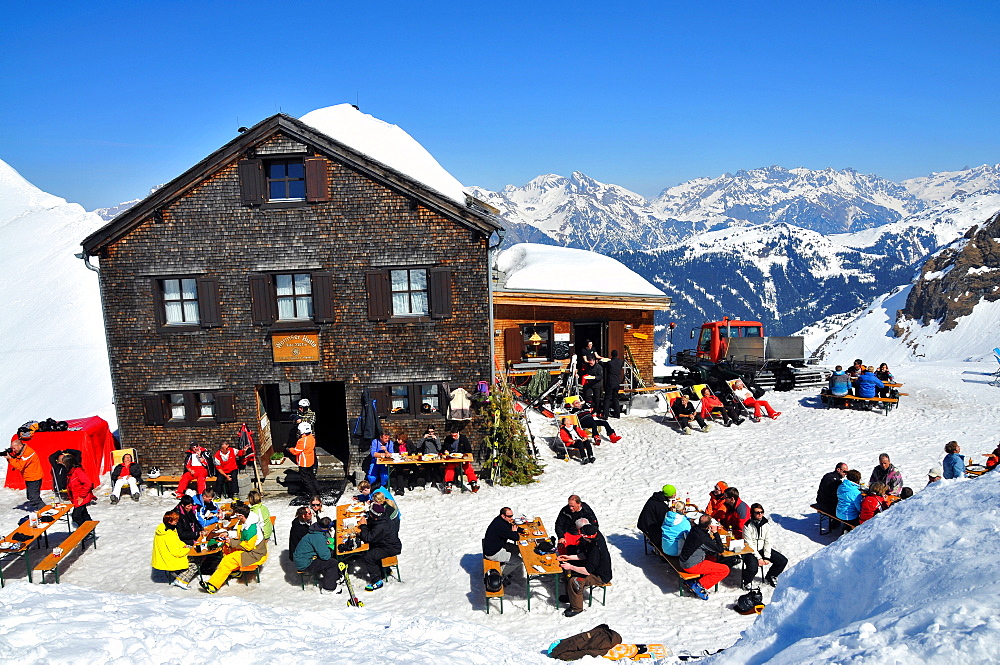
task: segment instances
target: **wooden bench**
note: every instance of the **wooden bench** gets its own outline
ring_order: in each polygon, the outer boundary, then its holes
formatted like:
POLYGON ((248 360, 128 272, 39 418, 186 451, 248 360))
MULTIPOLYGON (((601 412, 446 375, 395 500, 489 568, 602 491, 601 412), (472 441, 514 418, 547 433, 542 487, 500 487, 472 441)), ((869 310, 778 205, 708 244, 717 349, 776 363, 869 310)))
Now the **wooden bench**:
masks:
POLYGON ((898 398, 891 398, 875 397, 869 398, 847 395, 845 396, 833 397, 828 404, 828 408, 833 405, 830 403, 834 400, 841 399, 859 403, 873 403, 884 411, 887 416, 892 407, 898 404, 898 398))
MULTIPOLYGON (((644 535, 644 552, 647 545, 656 554, 666 561, 673 569, 680 579, 678 587, 680 596, 684 595, 685 582, 696 580, 703 576, 700 574, 686 572, 680 565, 678 557, 664 554, 658 545, 652 542, 644 535)), ((718 590, 718 584, 714 588, 718 590)))
POLYGON ((819 515, 819 527, 820 535, 830 534, 834 522, 840 523, 842 526, 844 531, 851 531, 855 526, 847 522, 836 517, 836 515, 827 512, 823 510, 816 504, 811 504, 811 508, 815 510, 819 515), (825 517, 827 521, 827 530, 823 532, 823 521, 825 517))
POLYGON ((382 575, 382 579, 385 581, 392 577, 392 569, 395 568, 397 581, 401 582, 401 577, 399 569, 397 556, 393 556, 387 557, 381 559, 382 575), (387 576, 385 570, 389 570, 389 574, 387 576))
POLYGON ((83 544, 81 551, 85 551, 87 537, 91 539, 96 550, 96 528, 100 521, 86 521, 57 546, 63 550, 60 556, 50 553, 33 569, 41 574, 41 580, 44 584, 44 572, 53 572, 56 584, 60 583, 59 576, 59 566, 77 546, 83 544))
MULTIPOLYGON (((490 611, 490 600, 494 598, 499 598, 500 604, 500 613, 503 614, 503 609, 504 589, 501 587, 500 591, 491 592, 484 589, 486 601, 486 610, 489 615, 490 611)), ((484 577, 491 570, 495 570, 502 575, 502 568, 501 563, 484 558, 483 559, 483 571, 484 577)))
MULTIPOLYGON (((146 478, 145 481, 147 485, 156 487, 160 496, 163 496, 164 485, 178 485, 180 480, 181 476, 170 476, 163 475, 153 478, 146 478)), ((214 483, 216 479, 216 476, 209 476, 205 479, 207 483, 214 483)))
POLYGON ((602 588, 602 599, 599 603, 603 606, 606 605, 606 593, 608 588, 612 586, 611 582, 603 584, 599 585, 593 585, 588 587, 589 591, 589 598, 588 607, 591 607, 594 599, 594 588, 602 588))

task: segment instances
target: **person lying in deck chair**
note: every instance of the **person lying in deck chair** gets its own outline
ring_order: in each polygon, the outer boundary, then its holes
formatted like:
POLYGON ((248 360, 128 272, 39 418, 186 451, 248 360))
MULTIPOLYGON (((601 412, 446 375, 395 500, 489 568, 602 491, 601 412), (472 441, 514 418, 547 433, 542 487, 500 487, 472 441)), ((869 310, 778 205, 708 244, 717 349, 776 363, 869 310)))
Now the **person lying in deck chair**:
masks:
POLYGON ((575 418, 571 416, 565 416, 560 420, 559 437, 567 449, 573 448, 579 451, 581 455, 583 464, 593 463, 595 459, 590 439, 585 431, 575 424, 575 418))
POLYGON ((735 422, 736 425, 740 425, 745 421, 733 407, 725 404, 718 398, 712 394, 711 390, 706 386, 701 392, 701 405, 700 414, 703 419, 707 421, 715 414, 721 415, 724 427, 729 427, 735 422))
POLYGON ((695 420, 700 427, 702 432, 707 432, 711 430, 711 425, 707 423, 700 413, 696 411, 694 406, 687 395, 683 393, 671 405, 675 416, 681 428, 681 434, 690 435, 693 431, 690 425, 691 421, 695 420))
POLYGON ((768 402, 756 399, 753 394, 745 385, 742 381, 738 379, 729 384, 733 392, 737 397, 745 406, 754 408, 754 419, 759 422, 761 414, 761 407, 764 408, 768 416, 772 419, 775 419, 782 414, 774 410, 768 402))

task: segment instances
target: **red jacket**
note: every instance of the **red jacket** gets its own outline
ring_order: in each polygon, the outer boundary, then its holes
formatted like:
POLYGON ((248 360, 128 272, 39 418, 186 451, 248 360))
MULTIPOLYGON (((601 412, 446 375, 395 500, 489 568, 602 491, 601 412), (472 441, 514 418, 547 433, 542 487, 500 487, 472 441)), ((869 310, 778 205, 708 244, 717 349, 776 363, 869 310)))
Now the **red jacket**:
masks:
POLYGON ((732 538, 743 539, 743 527, 750 517, 750 511, 749 507, 743 500, 738 498, 732 509, 727 509, 725 514, 719 522, 729 530, 732 538))
POLYGON ((724 409, 724 405, 719 398, 710 395, 706 397, 701 397, 701 410, 700 415, 705 419, 709 419, 714 408, 715 409, 724 409))
POLYGON ((238 454, 235 448, 230 448, 227 455, 221 449, 213 455, 213 460, 216 471, 229 475, 238 468, 238 454))
POLYGON ((76 507, 84 506, 97 499, 92 492, 94 486, 89 477, 82 467, 76 467, 69 471, 67 482, 67 488, 71 502, 76 507))
POLYGON ((203 468, 207 472, 209 464, 209 460, 206 454, 206 449, 199 446, 194 446, 186 452, 185 470, 193 472, 196 468, 203 468), (192 463, 195 456, 201 463, 200 467, 192 463))
MULTIPOLYGON (((559 436, 561 441, 567 446, 572 446, 576 441, 567 427, 561 426, 559 430, 559 436)), ((588 433, 578 426, 577 425, 574 429, 577 436, 581 439, 585 439, 589 437, 588 433)))
POLYGON ((887 508, 887 505, 884 498, 877 495, 868 494, 863 497, 861 504, 861 508, 859 518, 859 523, 862 523, 870 519, 887 508))

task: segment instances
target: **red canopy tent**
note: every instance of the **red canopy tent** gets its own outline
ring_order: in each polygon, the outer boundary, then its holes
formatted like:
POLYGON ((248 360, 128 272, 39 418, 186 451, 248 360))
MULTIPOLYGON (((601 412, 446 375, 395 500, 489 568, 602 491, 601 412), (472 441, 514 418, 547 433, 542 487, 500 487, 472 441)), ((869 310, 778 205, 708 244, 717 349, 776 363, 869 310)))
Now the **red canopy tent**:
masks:
MULTIPOLYGON (((67 421, 70 428, 79 427, 78 431, 50 432, 35 432, 27 444, 39 455, 43 470, 42 489, 51 490, 53 481, 49 459, 50 455, 58 450, 73 449, 81 451, 81 460, 83 468, 94 483, 99 484, 101 475, 110 471, 115 440, 111 433, 107 422, 98 416, 67 421)), ((25 485, 22 476, 15 470, 8 468, 4 487, 15 489, 24 489, 25 485)), ((10 440, 16 439, 16 433, 10 440)))

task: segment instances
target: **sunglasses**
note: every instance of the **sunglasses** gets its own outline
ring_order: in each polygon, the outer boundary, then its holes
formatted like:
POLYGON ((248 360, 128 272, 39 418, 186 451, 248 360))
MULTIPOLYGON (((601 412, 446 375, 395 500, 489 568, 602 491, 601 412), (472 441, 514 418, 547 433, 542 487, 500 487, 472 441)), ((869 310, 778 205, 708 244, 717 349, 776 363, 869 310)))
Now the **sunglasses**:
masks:
POLYGON ((752 511, 752 514, 757 515, 762 515, 765 513, 762 511, 752 511))
POLYGON ((311 507, 316 508, 322 507, 322 504, 311 504, 311 507))

